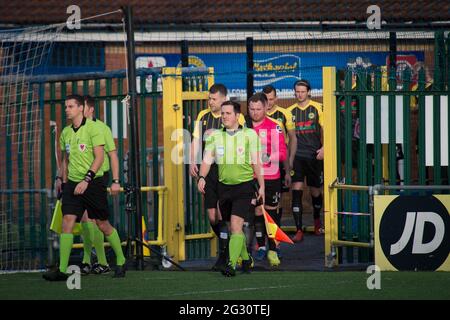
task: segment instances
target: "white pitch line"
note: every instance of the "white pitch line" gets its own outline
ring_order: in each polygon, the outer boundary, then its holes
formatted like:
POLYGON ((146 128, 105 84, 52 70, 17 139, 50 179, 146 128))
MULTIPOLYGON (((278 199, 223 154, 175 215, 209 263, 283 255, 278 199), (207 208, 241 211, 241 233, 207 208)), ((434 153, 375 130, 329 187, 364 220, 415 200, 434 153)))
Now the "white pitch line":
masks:
POLYGON ((260 287, 248 288, 228 289, 222 290, 202 291, 194 291, 176 294, 168 295, 164 295, 164 297, 175 296, 180 296, 189 295, 200 294, 221 293, 230 292, 247 291, 251 291, 265 289, 278 289, 292 287, 294 286, 271 286, 269 287, 260 287))
POLYGON ((3 275, 14 274, 18 274, 23 273, 23 274, 40 273, 45 272, 45 270, 43 269, 39 270, 27 270, 9 271, 0 271, 0 276, 3 275))

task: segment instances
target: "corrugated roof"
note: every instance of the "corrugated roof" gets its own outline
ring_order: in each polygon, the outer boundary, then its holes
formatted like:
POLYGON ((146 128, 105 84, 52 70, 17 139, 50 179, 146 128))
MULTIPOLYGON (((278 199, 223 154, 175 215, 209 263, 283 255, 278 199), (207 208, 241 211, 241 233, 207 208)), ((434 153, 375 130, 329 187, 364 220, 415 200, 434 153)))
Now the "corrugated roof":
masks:
MULTIPOLYGON (((0 24, 42 24, 64 22, 70 16, 66 12, 68 5, 77 4, 81 9, 81 14, 83 18, 117 10, 123 5, 129 4, 133 5, 135 23, 140 24, 169 24, 212 23, 265 22, 297 22, 320 21, 366 21, 369 15, 366 9, 375 2, 368 0, 348 0, 344 1, 318 0, 246 0, 177 0, 132 0, 128 1, 84 0, 70 1, 46 0, 32 0, 22 1, 0 0, 1 13, 0 24)), ((389 23, 399 23, 408 21, 419 22, 444 21, 450 20, 450 1, 441 1, 432 0, 424 1, 386 0, 377 2, 381 9, 381 18, 389 23)), ((121 14, 116 14, 96 18, 91 22, 117 23, 121 21, 121 14)))

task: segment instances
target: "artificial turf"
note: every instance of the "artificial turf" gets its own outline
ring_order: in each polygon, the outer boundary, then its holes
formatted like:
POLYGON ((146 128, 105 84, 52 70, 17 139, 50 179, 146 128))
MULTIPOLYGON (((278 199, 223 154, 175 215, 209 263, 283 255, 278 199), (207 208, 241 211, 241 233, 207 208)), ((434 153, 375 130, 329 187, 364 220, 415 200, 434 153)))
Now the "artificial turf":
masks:
POLYGON ((450 299, 450 274, 446 272, 381 272, 380 290, 369 290, 366 284, 369 274, 362 272, 284 272, 278 271, 266 272, 262 271, 249 274, 238 274, 232 278, 225 278, 220 273, 193 271, 184 272, 178 271, 129 271, 124 279, 115 279, 108 275, 95 275, 81 276, 81 290, 69 290, 64 282, 48 282, 42 279, 42 273, 0 274, 0 299, 150 299, 154 300, 163 299, 187 300, 196 299, 279 300, 302 299, 450 299))

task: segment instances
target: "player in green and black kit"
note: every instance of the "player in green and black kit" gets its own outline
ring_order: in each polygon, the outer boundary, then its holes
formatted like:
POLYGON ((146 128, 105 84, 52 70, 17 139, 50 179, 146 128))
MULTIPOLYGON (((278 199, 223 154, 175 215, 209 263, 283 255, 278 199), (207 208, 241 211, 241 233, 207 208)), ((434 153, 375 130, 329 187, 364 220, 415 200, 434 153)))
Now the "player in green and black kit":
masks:
POLYGON ((104 171, 102 169, 104 158, 104 149, 105 141, 103 129, 98 123, 84 117, 84 103, 83 98, 77 95, 71 95, 66 98, 65 107, 67 118, 72 121, 72 125, 66 126, 60 136, 60 147, 63 152, 62 178, 65 183, 63 190, 62 206, 63 220, 62 233, 60 239, 60 262, 58 271, 47 272, 42 276, 49 281, 65 281, 68 277, 66 273, 73 242, 72 230, 76 221, 80 219, 86 209, 90 219, 95 219, 99 228, 105 235, 116 255, 116 268, 114 277, 124 277, 126 269, 124 256, 122 251, 120 239, 117 232, 108 221, 109 211, 108 213, 107 193, 103 178, 104 171))
POLYGON ((323 163, 323 135, 322 131, 323 121, 323 108, 321 104, 310 99, 311 86, 307 80, 297 80, 294 85, 295 94, 298 102, 288 108, 293 117, 293 121, 296 127, 297 143, 297 149, 294 164, 294 175, 292 179, 292 209, 297 231, 293 239, 294 243, 303 240, 302 221, 302 198, 304 187, 305 177, 311 194, 313 207, 315 234, 317 235, 321 234, 321 229, 320 214, 322 206, 322 197, 321 192, 323 163))

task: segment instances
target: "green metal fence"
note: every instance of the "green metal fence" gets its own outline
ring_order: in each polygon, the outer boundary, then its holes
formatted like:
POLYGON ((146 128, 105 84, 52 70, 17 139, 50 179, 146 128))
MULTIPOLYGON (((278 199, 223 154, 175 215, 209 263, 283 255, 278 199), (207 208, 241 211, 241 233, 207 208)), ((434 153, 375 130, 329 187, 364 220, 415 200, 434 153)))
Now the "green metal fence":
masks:
MULTIPOLYGON (((435 38, 434 78, 430 78, 425 67, 415 70, 408 68, 399 73, 394 69, 388 70, 384 67, 354 68, 340 71, 336 79, 337 117, 337 141, 338 177, 350 185, 372 186, 376 184, 393 185, 450 185, 449 146, 449 133, 450 113, 448 109, 450 92, 449 69, 450 54, 449 47, 449 38, 444 39, 442 32, 437 32, 435 38)), ((338 236, 339 240, 370 243, 370 217, 365 215, 369 210, 369 196, 367 191, 339 190, 338 195, 338 236), (355 215, 350 213, 361 213, 364 215, 355 215)), ((339 263, 365 263, 373 261, 373 248, 339 248, 339 263)), ((407 190, 401 191, 391 190, 385 194, 410 194, 415 191, 407 190)))

